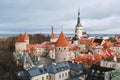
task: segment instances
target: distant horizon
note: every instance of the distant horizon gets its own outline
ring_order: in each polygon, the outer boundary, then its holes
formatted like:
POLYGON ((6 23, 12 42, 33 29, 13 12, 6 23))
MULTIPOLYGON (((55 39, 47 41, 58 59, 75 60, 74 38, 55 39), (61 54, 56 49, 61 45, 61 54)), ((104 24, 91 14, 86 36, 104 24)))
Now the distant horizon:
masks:
MULTIPOLYGON (((9 34, 7 35, 11 34, 9 35, 15 34, 19 34, 17 35, 22 34, 24 34, 25 32, 21 33, 0 33, 1 34, 9 34)), ((89 34, 104 34, 102 35, 107 34, 117 34, 115 33, 86 33, 89 34)), ((52 34, 50 33, 26 33, 28 34, 52 34)), ((76 33, 63 33, 66 34, 72 34, 72 35, 76 33)), ((61 33, 56 33, 54 34, 59 35, 61 33)), ((117 35, 119 35, 118 33, 117 35)))
MULTIPOLYGON (((102 37, 107 36, 111 37, 117 35, 115 34, 89 34, 91 38, 92 37, 97 37, 95 36, 102 37)), ((1 34, 0 32, 0 37, 5 37, 18 36, 20 34, 1 34)), ((36 33, 32 34, 29 35, 39 34, 42 34, 46 36, 50 36, 52 34, 47 34, 39 33, 36 33)), ((65 34, 65 36, 73 37, 75 35, 73 34, 65 34)), ((55 34, 58 35, 60 34, 55 34)), ((120 34, 116 34, 119 35, 120 35, 120 34)), ((22 34, 24 34, 23 32, 22 34)))

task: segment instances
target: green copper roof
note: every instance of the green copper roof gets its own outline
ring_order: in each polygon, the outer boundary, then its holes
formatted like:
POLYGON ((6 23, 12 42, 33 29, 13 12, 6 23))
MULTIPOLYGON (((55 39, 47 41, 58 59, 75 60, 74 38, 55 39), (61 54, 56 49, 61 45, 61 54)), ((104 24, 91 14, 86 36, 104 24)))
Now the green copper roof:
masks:
POLYGON ((80 23, 75 26, 77 27, 82 27, 81 23, 80 23))
POLYGON ((81 23, 80 22, 80 11, 78 9, 78 16, 77 23, 76 27, 82 27, 81 23))

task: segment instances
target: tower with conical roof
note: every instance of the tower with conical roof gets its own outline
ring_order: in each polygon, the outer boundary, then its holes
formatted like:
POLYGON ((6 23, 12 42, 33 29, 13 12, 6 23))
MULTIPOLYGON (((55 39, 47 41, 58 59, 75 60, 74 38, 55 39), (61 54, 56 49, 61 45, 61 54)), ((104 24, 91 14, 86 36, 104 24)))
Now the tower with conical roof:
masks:
POLYGON ((23 35, 21 34, 17 37, 15 45, 15 51, 17 52, 21 52, 26 51, 26 45, 29 44, 29 37, 27 33, 25 32, 23 35))
POLYGON ((23 36, 24 42, 26 42, 26 44, 29 44, 29 37, 27 33, 25 32, 23 36))
POLYGON ((58 62, 68 61, 69 59, 69 44, 65 37, 63 32, 62 31, 56 43, 55 44, 55 60, 58 64, 58 62))
POLYGON ((82 37, 82 26, 80 22, 80 10, 78 10, 78 13, 77 24, 75 28, 75 36, 76 34, 79 39, 82 37))

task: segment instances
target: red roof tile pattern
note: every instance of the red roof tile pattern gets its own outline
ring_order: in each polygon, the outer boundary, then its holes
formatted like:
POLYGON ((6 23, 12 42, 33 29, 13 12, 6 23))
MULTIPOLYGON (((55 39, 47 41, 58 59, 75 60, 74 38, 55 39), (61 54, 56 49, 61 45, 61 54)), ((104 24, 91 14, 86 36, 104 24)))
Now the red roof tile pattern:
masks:
POLYGON ((120 47, 120 43, 116 44, 113 45, 116 47, 120 47))
POLYGON ((69 47, 69 51, 73 51, 78 50, 81 48, 77 45, 70 44, 69 47))
POLYGON ((25 32, 23 36, 24 40, 29 40, 29 37, 27 33, 25 32))
POLYGON ((113 55, 111 54, 113 51, 113 50, 106 48, 102 48, 102 54, 101 54, 104 58, 108 58, 109 57, 113 55))
POLYGON ((99 43, 92 43, 92 48, 96 48, 98 44, 99 43))
POLYGON ((16 42, 24 42, 23 35, 21 34, 17 37, 16 42))
POLYGON ((81 39, 79 40, 81 44, 91 44, 92 42, 92 40, 90 39, 81 39))
POLYGON ((105 47, 109 47, 113 45, 113 43, 111 42, 106 42, 102 45, 105 47))
POLYGON ((55 44, 56 47, 65 47, 69 46, 69 44, 65 37, 63 32, 62 31, 56 43, 55 44))
POLYGON ((99 54, 82 54, 82 55, 70 61, 71 62, 75 62, 83 64, 90 64, 88 65, 97 64, 98 65, 102 59, 102 56, 99 54))
POLYGON ((46 41, 40 44, 28 44, 26 47, 26 51, 30 51, 28 50, 32 51, 30 50, 36 50, 38 48, 44 48, 48 47, 49 49, 50 43, 51 42, 46 41))
POLYGON ((27 33, 25 32, 23 35, 21 34, 17 37, 16 42, 24 42, 25 40, 29 40, 29 37, 27 33))

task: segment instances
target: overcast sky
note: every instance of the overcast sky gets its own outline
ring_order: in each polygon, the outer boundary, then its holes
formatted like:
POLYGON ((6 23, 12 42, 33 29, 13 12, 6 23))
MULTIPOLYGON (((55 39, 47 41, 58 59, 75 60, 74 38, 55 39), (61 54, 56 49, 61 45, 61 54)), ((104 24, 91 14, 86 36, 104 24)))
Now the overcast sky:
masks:
POLYGON ((81 23, 83 27, 83 31, 87 31, 89 33, 116 33, 114 32, 120 33, 120 0, 0 0, 0 33, 11 33, 9 34, 16 33, 21 33, 25 32, 32 33, 50 33, 51 26, 54 26, 55 33, 60 33, 62 29, 66 34, 69 33, 74 33, 74 29, 77 22, 77 17, 78 9, 80 9, 80 11, 81 23), (63 29, 61 28, 62 26, 63 28, 63 29))

